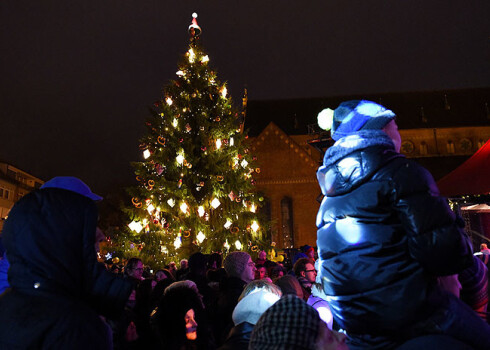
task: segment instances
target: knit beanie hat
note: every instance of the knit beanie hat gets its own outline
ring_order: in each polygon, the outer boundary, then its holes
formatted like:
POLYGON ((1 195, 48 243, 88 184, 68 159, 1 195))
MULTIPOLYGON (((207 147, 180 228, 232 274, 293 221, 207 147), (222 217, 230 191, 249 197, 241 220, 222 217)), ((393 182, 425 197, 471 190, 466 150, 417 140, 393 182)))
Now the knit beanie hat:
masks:
POLYGON ((250 323, 254 325, 256 324, 263 313, 276 302, 281 298, 278 295, 264 290, 259 290, 250 294, 249 294, 239 301, 234 310, 232 316, 233 321, 236 326, 244 322, 250 323))
POLYGON ((253 330, 249 345, 249 349, 258 349, 262 350, 277 349, 284 349, 313 350, 318 336, 320 323, 321 321, 317 311, 302 300, 293 296, 285 296, 269 308, 260 318, 253 330))
POLYGON ((223 265, 226 272, 230 277, 236 277, 241 278, 242 273, 245 269, 250 258, 250 255, 245 252, 237 251, 229 254, 225 259, 223 265))
POLYGON ((333 114, 333 119, 331 129, 331 137, 336 141, 343 137, 360 130, 381 130, 396 116, 393 112, 378 104, 370 101, 362 100, 352 100, 350 101, 342 102, 333 114))

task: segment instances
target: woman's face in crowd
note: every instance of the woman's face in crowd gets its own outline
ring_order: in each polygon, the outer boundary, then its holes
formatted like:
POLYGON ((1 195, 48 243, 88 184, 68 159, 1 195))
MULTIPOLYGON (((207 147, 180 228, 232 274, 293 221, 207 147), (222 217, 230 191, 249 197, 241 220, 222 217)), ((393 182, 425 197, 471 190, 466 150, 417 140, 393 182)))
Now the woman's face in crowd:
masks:
POLYGON ((316 344, 316 350, 349 350, 345 342, 346 337, 345 334, 335 331, 330 330, 324 322, 320 322, 320 327, 318 336, 316 344))
POLYGON ((197 328, 198 324, 195 320, 195 313, 193 309, 189 309, 186 314, 185 316, 186 336, 188 340, 196 340, 197 336, 197 328))

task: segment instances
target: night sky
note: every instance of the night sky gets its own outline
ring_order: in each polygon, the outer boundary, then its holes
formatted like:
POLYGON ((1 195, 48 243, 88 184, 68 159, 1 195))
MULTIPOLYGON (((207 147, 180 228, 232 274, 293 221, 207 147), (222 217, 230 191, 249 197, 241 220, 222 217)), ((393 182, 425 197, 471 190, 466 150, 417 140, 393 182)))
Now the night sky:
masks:
POLYGON ((244 85, 248 88, 250 100, 299 98, 368 93, 415 91, 484 87, 490 85, 490 0, 447 1, 443 2, 370 0, 304 1, 235 1, 75 0, 43 1, 3 0, 0 4, 0 159, 46 180, 57 175, 78 176, 102 195, 134 179, 128 162, 142 160, 138 139, 145 133, 144 123, 148 109, 161 95, 161 88, 174 78, 180 56, 188 49, 188 29, 193 11, 199 14, 198 21, 203 31, 202 42, 221 81, 226 81, 236 104, 240 103, 244 85))

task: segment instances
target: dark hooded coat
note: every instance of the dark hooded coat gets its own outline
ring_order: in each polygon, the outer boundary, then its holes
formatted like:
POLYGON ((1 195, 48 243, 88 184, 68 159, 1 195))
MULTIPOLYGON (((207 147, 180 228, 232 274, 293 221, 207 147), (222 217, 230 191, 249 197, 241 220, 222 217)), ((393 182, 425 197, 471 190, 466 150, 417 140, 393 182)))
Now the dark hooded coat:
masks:
POLYGON ((58 189, 41 189, 33 192, 25 196, 14 205, 4 226, 3 233, 3 242, 10 260, 9 281, 11 287, 0 298, 0 349, 112 349, 111 331, 99 315, 114 317, 122 310, 131 290, 129 283, 109 272, 96 260, 95 241, 96 224, 98 215, 95 203, 91 200, 74 192, 58 189))
POLYGON ((433 311, 427 302, 437 276, 456 274, 472 263, 471 243, 463 230, 464 223, 453 214, 444 198, 440 197, 433 178, 425 169, 396 152, 391 141, 383 131, 361 131, 341 139, 325 153, 324 164, 316 173, 324 196, 317 218, 317 242, 321 264, 321 275, 330 307, 336 321, 342 328, 353 334, 393 335, 422 319, 433 311))

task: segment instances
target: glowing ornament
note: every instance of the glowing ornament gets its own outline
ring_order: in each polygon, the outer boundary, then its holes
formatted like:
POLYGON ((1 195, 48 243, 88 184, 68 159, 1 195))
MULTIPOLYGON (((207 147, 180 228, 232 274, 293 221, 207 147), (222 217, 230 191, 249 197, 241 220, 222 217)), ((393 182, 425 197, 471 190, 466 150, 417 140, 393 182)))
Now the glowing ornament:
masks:
POLYGON ((182 243, 181 237, 179 235, 174 241, 174 245, 175 249, 177 249, 181 247, 182 243))
POLYGON ((151 155, 151 153, 147 148, 143 153, 143 155, 144 159, 148 159, 151 155))
POLYGON ((330 130, 332 126, 334 114, 333 110, 329 108, 326 108, 319 113, 317 117, 318 124, 320 128, 326 130, 330 130))
POLYGON ((226 240, 223 246, 224 246, 225 249, 229 250, 230 248, 230 246, 227 240, 226 240))
POLYGON ((217 198, 214 198, 211 203, 211 206, 215 209, 219 207, 221 203, 220 202, 217 198))
POLYGON ((201 218, 205 213, 205 211, 203 206, 199 206, 198 209, 198 214, 201 218))
POLYGON ((165 145, 166 141, 166 139, 164 137, 160 136, 158 136, 157 141, 159 143, 162 145, 165 145))
POLYGON ((256 207, 254 203, 252 203, 250 207, 250 211, 253 213, 257 212, 256 211, 256 207))
POLYGON ((222 144, 221 139, 217 139, 216 142, 216 148, 219 149, 220 149, 222 144))
POLYGON ((226 98, 227 93, 227 89, 226 86, 223 86, 223 87, 220 92, 222 97, 222 98, 226 98))
POLYGON ((149 204, 147 208, 148 213, 151 214, 155 209, 155 207, 151 204, 149 204))
POLYGON ((169 97, 166 98, 166 102, 170 107, 173 103, 173 100, 169 97))
POLYGON ((175 200, 173 198, 169 198, 171 199, 167 200, 167 204, 171 207, 173 208, 175 205, 175 200))
POLYGON ((138 222, 133 221, 128 225, 131 230, 137 232, 135 233, 140 233, 143 228, 143 226, 138 222))
POLYGON ((193 49, 191 47, 188 52, 189 57, 189 61, 190 63, 194 63, 195 59, 195 54, 193 49))
POLYGON ((232 136, 229 141, 230 146, 233 146, 234 144, 234 139, 232 136))
POLYGON ((192 129, 189 123, 188 122, 185 126, 187 132, 190 132, 192 129))
POLYGON ((179 154, 176 158, 177 163, 180 165, 182 165, 184 161, 184 156, 181 154, 179 154))
POLYGON ((176 72, 176 75, 180 77, 183 77, 184 76, 184 72, 181 70, 180 70, 176 72))
POLYGON ((180 204, 180 209, 183 213, 187 213, 188 207, 188 205, 184 202, 182 202, 181 206, 180 204))
POLYGON ((234 202, 235 197, 236 197, 233 191, 231 191, 228 196, 232 202, 233 200, 234 202))
POLYGON ((243 168, 247 167, 248 163, 244 158, 241 163, 240 163, 243 168))
POLYGON ((235 246, 237 250, 241 250, 242 248, 242 244, 238 239, 235 243, 235 246))
POLYGON ((202 63, 206 63, 209 62, 209 57, 210 56, 206 55, 202 57, 201 61, 202 63))
POLYGON ((160 248, 161 253, 167 254, 168 252, 167 247, 162 245, 160 248))
POLYGON ((259 228, 259 226, 257 222, 255 221, 254 220, 251 226, 251 230, 252 228, 253 232, 257 232, 257 231, 259 228))
POLYGON ((205 236, 202 231, 199 231, 198 235, 196 237, 198 242, 201 243, 203 242, 206 237, 205 236))
POLYGON ((231 222, 228 218, 224 225, 225 228, 228 229, 231 227, 232 223, 232 220, 231 222))
POLYGON ((178 120, 175 118, 174 117, 172 124, 174 128, 177 128, 178 124, 178 120))

